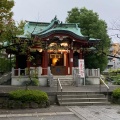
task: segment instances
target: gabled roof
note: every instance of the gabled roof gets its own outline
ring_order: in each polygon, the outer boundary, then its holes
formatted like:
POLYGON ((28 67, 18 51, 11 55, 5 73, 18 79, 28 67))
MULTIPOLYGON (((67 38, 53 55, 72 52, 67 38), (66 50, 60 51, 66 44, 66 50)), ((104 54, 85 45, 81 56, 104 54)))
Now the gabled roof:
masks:
POLYGON ((51 23, 40 22, 36 22, 28 21, 27 22, 25 25, 24 30, 24 35, 19 35, 18 37, 24 38, 28 38, 32 36, 30 35, 36 35, 42 38, 50 38, 48 37, 56 34, 62 34, 63 36, 63 34, 67 36, 70 36, 77 40, 83 40, 96 41, 96 39, 90 38, 89 37, 89 40, 87 36, 83 36, 81 32, 80 28, 79 28, 77 23, 63 23, 58 20, 56 16, 51 22, 51 23))
POLYGON ((52 23, 37 22, 27 21, 26 25, 25 23, 24 31, 24 35, 20 35, 19 37, 25 37, 25 38, 31 34, 33 35, 37 35, 41 36, 53 31, 53 32, 58 31, 67 31, 82 37, 84 37, 80 31, 80 27, 79 29, 78 24, 74 23, 64 23, 64 24, 61 22, 55 17, 51 22, 52 23))

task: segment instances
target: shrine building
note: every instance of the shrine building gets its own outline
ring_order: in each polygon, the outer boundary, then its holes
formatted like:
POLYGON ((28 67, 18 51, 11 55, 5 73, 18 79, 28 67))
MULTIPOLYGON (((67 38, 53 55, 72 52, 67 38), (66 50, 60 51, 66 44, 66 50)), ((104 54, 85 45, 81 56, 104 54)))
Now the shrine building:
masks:
MULTIPOLYGON (((96 39, 89 38, 88 36, 83 36, 80 29, 76 23, 64 23, 60 22, 56 17, 49 23, 43 22, 35 22, 27 21, 24 27, 24 34, 22 35, 17 36, 20 40, 25 41, 31 41, 32 38, 36 43, 29 48, 29 53, 35 58, 31 61, 28 61, 27 58, 28 56, 25 54, 19 54, 19 50, 18 52, 11 52, 9 50, 9 54, 15 54, 16 58, 16 64, 14 69, 20 69, 22 70, 28 67, 38 67, 39 69, 38 74, 42 76, 43 75, 48 75, 48 70, 50 70, 52 75, 70 75, 74 74, 72 73, 74 68, 78 67, 78 60, 80 59, 84 59, 84 54, 85 54, 84 50, 93 47, 97 44, 98 44, 100 40, 96 39)), ((19 75, 20 74, 23 74, 24 72, 20 71, 19 75)), ((17 73, 15 71, 14 75, 19 73, 17 73)))

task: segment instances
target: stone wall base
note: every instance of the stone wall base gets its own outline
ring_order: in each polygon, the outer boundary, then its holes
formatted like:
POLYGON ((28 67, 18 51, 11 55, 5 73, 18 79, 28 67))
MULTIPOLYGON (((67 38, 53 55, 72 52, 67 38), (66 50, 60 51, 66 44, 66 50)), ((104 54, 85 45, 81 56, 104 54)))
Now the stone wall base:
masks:
POLYGON ((98 77, 86 77, 86 84, 90 85, 99 84, 100 84, 100 78, 98 77))

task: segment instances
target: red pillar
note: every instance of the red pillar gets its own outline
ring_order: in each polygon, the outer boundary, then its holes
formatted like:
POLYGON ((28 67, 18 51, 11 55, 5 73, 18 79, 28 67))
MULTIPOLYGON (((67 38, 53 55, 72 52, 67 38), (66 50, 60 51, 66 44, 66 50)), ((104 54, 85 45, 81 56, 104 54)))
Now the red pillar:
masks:
POLYGON ((70 71, 70 75, 72 75, 72 71, 73 63, 73 50, 70 50, 69 57, 69 63, 70 71))
POLYGON ((44 50, 43 55, 43 62, 42 60, 43 64, 43 75, 47 75, 48 62, 48 54, 47 50, 44 50))
POLYGON ((68 75, 68 53, 65 53, 66 57, 66 73, 64 74, 68 75))
POLYGON ((83 53, 80 49, 79 58, 79 59, 83 59, 83 53))
MULTIPOLYGON (((40 67, 44 68, 44 60, 45 62, 44 50, 42 53, 42 66, 40 67)), ((42 75, 44 75, 44 72, 42 68, 42 75)))

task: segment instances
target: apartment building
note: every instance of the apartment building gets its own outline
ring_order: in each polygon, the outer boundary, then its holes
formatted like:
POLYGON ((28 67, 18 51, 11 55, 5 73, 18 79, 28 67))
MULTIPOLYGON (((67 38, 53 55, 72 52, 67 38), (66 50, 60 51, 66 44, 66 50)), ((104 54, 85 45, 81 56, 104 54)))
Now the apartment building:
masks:
POLYGON ((106 72, 107 72, 111 69, 119 69, 120 67, 120 44, 118 41, 117 43, 111 42, 111 46, 109 52, 109 54, 112 56, 108 56, 108 65, 107 65, 105 70, 103 71, 106 72), (115 57, 112 57, 113 56, 115 57))

